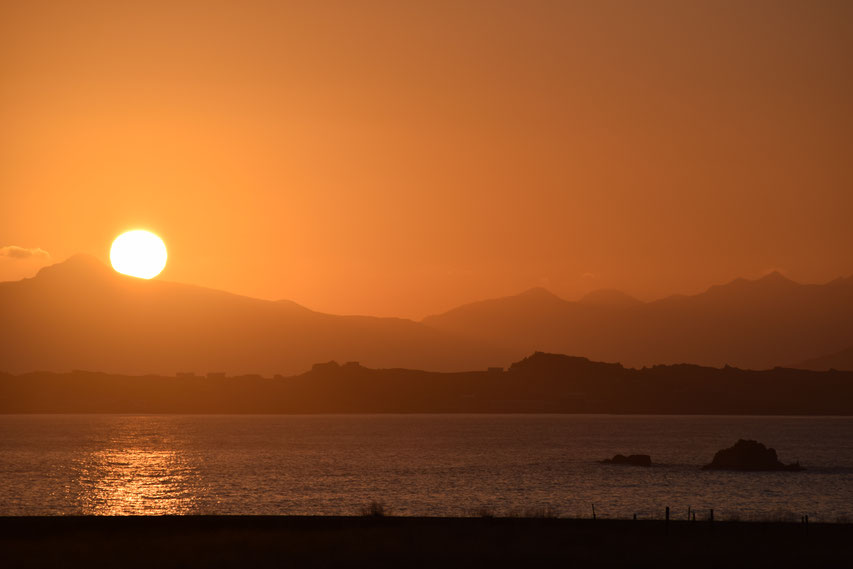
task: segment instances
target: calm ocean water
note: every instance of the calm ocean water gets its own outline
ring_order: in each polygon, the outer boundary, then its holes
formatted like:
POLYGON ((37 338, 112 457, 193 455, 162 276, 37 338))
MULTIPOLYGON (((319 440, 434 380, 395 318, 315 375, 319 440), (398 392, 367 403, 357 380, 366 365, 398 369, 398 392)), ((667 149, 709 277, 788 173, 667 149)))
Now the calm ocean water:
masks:
POLYGON ((661 517, 669 504, 675 518, 686 518, 688 506, 699 510, 699 520, 710 507, 721 519, 798 519, 802 513, 817 521, 853 520, 853 418, 675 416, 466 415, 219 416, 17 415, 0 417, 0 515, 135 514, 357 514, 371 501, 381 501, 396 515, 517 515, 547 508, 562 516, 589 516, 593 502, 599 517, 661 517), (732 445, 739 438, 753 438, 775 448, 784 462, 799 460, 808 470, 798 473, 749 473, 701 471, 716 450, 732 445), (596 462, 617 453, 646 453, 661 465, 648 469, 606 465, 596 462))

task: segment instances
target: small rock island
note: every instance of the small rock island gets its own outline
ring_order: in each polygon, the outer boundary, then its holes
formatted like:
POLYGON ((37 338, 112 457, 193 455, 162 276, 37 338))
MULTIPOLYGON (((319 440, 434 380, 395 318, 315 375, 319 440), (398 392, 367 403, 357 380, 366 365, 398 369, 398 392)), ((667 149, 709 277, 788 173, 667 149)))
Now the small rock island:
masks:
POLYGON ((637 454, 626 456, 621 454, 617 454, 611 459, 602 460, 601 463, 608 464, 626 465, 648 467, 652 466, 650 455, 641 454, 637 454))
POLYGON ((763 444, 754 440, 748 440, 740 439, 731 447, 717 451, 711 463, 703 466, 703 470, 727 470, 750 471, 797 471, 804 470, 798 463, 785 464, 779 461, 775 449, 767 447, 763 444))

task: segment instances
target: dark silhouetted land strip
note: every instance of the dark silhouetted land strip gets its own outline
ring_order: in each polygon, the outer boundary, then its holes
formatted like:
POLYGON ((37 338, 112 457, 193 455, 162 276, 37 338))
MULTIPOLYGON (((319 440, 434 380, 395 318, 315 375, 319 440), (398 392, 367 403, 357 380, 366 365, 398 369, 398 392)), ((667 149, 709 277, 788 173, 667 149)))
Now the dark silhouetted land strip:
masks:
POLYGON ((84 567, 103 566, 142 567, 242 567, 265 566, 321 567, 362 566, 383 567, 528 567, 532 566, 709 568, 714 567, 853 567, 853 525, 722 522, 671 522, 667 527, 663 521, 591 520, 502 518, 297 517, 189 516, 185 517, 54 517, 0 518, 0 549, 7 567, 84 567))
POLYGON ((589 413, 682 414, 853 415, 853 372, 797 370, 782 368, 761 371, 681 365, 665 365, 636 369, 569 356, 537 353, 504 370, 446 373, 399 369, 371 369, 355 364, 318 364, 310 371, 299 376, 266 378, 259 376, 125 376, 81 371, 63 374, 43 372, 18 375, 0 374, 0 413, 443 413, 589 413))

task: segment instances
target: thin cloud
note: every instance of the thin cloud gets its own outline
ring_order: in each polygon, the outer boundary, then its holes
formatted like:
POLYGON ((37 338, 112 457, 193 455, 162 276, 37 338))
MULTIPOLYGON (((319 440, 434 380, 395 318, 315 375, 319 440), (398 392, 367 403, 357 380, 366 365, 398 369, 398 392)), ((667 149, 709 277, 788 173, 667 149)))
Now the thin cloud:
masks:
POLYGON ((36 259, 49 259, 50 255, 48 252, 40 248, 27 248, 11 245, 0 248, 0 258, 6 258, 19 260, 36 259))

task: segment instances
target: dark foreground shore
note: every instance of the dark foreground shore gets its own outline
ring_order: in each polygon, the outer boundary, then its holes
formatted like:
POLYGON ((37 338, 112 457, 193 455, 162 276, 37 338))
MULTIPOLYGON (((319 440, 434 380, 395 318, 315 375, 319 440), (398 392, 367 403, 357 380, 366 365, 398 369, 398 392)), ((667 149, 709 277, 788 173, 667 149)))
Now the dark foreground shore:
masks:
POLYGON ((540 519, 519 518, 312 517, 186 516, 174 517, 0 517, 0 549, 4 567, 94 567, 99 566, 159 568, 164 567, 333 567, 356 566, 385 567, 675 567, 686 569, 721 567, 853 567, 853 524, 808 524, 741 522, 672 522, 668 525, 660 521, 540 519))

